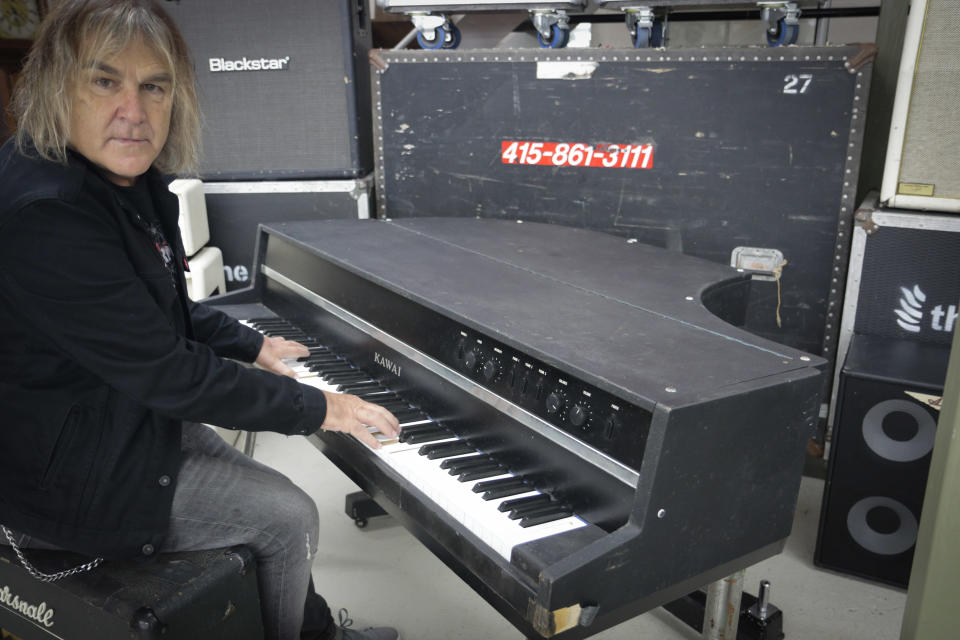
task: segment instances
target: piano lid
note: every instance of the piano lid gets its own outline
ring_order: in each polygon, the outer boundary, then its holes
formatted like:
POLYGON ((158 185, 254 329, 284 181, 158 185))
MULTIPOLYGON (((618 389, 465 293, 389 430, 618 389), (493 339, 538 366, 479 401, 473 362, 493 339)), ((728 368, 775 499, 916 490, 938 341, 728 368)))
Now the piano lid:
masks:
POLYGON ((393 220, 343 220, 276 224, 269 228, 321 257, 467 326, 606 390, 643 405, 655 402, 674 407, 730 391, 737 384, 760 385, 782 381, 782 375, 824 365, 824 360, 747 333, 711 314, 700 301, 703 293, 717 283, 745 279, 733 268, 599 232, 547 224, 486 219, 438 218, 413 218, 393 220))

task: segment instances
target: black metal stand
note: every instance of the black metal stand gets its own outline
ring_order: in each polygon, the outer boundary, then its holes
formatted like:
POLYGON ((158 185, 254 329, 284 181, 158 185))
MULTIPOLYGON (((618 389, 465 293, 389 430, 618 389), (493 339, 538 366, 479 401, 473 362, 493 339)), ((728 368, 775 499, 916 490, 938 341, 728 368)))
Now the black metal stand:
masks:
MULTIPOLYGON (((739 623, 737 630, 737 640, 782 640, 785 636, 783 629, 783 612, 773 605, 767 604, 764 612, 761 614, 758 598, 744 591, 741 597, 741 603, 739 623)), ((688 595, 664 605, 665 609, 686 624, 698 631, 702 630, 706 603, 706 592, 696 591, 688 595)))

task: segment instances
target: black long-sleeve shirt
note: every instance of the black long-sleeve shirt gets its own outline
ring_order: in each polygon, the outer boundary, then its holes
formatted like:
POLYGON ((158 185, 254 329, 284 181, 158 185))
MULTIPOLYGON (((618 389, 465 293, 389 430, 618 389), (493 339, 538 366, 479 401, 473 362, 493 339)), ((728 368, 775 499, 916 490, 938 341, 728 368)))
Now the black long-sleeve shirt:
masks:
POLYGON ((243 365, 233 360, 254 361, 264 338, 222 313, 187 299, 183 273, 183 251, 177 224, 177 202, 162 177, 152 169, 139 179, 147 182, 163 232, 175 251, 175 286, 159 252, 127 202, 90 162, 72 151, 67 166, 23 156, 9 142, 0 149, 0 523, 68 549, 112 558, 153 553, 165 536, 180 458, 180 424, 187 420, 249 430, 270 430, 288 434, 308 434, 320 428, 327 410, 323 393, 290 379, 243 365))

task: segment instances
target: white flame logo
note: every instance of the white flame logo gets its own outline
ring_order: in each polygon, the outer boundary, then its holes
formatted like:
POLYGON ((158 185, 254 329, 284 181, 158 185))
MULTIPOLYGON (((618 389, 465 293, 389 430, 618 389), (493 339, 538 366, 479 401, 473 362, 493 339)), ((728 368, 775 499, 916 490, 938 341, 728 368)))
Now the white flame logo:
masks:
POLYGON ((923 304, 926 300, 926 296, 918 285, 914 285, 912 291, 905 287, 901 287, 902 296, 900 300, 900 308, 893 310, 898 317, 897 324, 904 330, 915 333, 920 332, 920 321, 923 315, 922 308, 923 304))

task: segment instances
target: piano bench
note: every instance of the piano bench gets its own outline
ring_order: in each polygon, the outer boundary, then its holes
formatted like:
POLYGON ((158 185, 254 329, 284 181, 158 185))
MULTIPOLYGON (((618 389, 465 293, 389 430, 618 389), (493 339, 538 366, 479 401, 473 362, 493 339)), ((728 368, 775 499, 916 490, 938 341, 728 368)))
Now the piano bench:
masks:
MULTIPOLYGON (((91 571, 73 575, 51 583, 41 582, 28 574, 10 547, 0 544, 0 638, 26 640, 90 640, 150 639, 179 640, 263 640, 255 561, 251 552, 244 547, 159 555, 153 562, 106 562, 91 571)), ((44 573, 53 573, 87 562, 89 558, 66 552, 26 550, 28 560, 44 573)))

